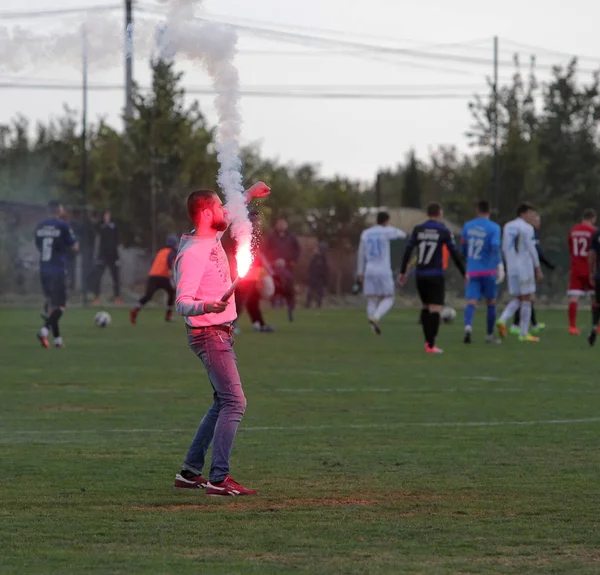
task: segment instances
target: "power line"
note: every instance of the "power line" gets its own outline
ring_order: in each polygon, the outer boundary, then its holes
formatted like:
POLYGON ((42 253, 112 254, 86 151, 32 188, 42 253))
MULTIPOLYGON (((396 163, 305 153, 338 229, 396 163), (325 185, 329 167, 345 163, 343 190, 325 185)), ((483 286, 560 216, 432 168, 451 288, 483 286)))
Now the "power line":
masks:
MULTIPOLYGON (((364 99, 397 100, 437 100, 466 99, 474 97, 474 93, 443 92, 437 93, 399 93, 389 92, 331 91, 316 90, 314 86, 307 90, 300 90, 296 91, 285 88, 272 87, 267 89, 261 87, 240 89, 240 95, 245 97, 316 99, 353 99, 357 100, 364 99)), ((81 85, 74 84, 30 83, 26 84, 11 82, 0 82, 0 89, 28 90, 67 91, 81 91, 81 85)), ((187 94, 198 95, 215 96, 214 90, 209 87, 192 87, 184 89, 187 94)), ((107 85, 89 85, 87 90, 104 92, 125 90, 123 85, 107 85)), ((151 87, 142 87, 141 91, 149 91, 151 87)))
POLYGON ((600 56, 588 56, 575 54, 556 50, 511 40, 503 38, 501 42, 511 44, 522 49, 533 50, 544 53, 548 55, 558 56, 568 58, 576 58, 580 60, 587 60, 600 62, 600 56))
MULTIPOLYGON (((201 21, 216 23, 231 27, 237 30, 272 40, 308 45, 345 47, 359 49, 369 52, 400 56, 407 56, 419 59, 455 62, 491 68, 494 59, 477 56, 430 52, 419 49, 397 47, 346 40, 327 38, 320 36, 277 29, 256 25, 239 24, 234 20, 222 18, 199 16, 194 19, 201 21)), ((514 61, 510 60, 499 60, 497 65, 505 67, 514 67, 514 61)), ((555 65, 537 63, 536 68, 552 71, 555 65)), ((164 17, 163 13, 151 8, 140 7, 141 10, 151 13, 158 13, 164 17)), ((581 68, 579 72, 593 73, 598 70, 581 68)))
MULTIPOLYGON (((436 48, 443 49, 450 47, 462 47, 470 49, 478 49, 477 45, 486 42, 492 43, 492 37, 478 38, 466 41, 442 43, 435 43, 433 44, 419 40, 409 39, 356 32, 351 32, 337 29, 325 28, 278 22, 246 18, 232 17, 228 15, 221 15, 212 13, 209 17, 218 20, 225 20, 232 22, 274 28, 278 30, 297 30, 316 34, 331 35, 354 38, 366 38, 379 41, 393 42, 397 44, 402 42, 420 45, 422 49, 432 49, 436 48)), ((163 16, 167 16, 168 12, 165 7, 155 4, 145 3, 137 4, 138 9, 163 16)))
POLYGON ((0 19, 5 20, 27 19, 34 18, 43 18, 78 14, 90 12, 108 12, 118 10, 122 10, 122 5, 118 4, 113 5, 95 5, 87 7, 75 8, 65 8, 48 10, 26 11, 17 12, 11 11, 4 11, 0 12, 0 19))

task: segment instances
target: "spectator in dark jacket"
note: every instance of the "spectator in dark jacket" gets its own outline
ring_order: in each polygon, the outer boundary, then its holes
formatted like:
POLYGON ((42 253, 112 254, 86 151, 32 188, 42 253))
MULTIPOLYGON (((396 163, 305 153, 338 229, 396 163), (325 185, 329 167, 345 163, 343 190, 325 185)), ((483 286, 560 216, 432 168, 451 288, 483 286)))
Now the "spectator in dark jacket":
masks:
POLYGON ((328 282, 329 272, 327 256, 327 250, 328 246, 326 242, 319 242, 309 264, 308 275, 308 289, 307 294, 306 307, 310 309, 313 299, 315 300, 317 307, 321 307, 326 287, 328 282))
POLYGON ((119 243, 119 239, 118 228, 111 218, 111 213, 108 208, 104 213, 103 218, 98 228, 98 245, 96 259, 95 278, 94 276, 95 283, 94 287, 95 297, 94 304, 98 305, 100 301, 101 281, 105 268, 108 267, 112 277, 114 299, 116 303, 124 303, 120 296, 120 284, 119 253, 118 249, 119 243))
POLYGON ((293 314, 295 307, 294 269, 300 255, 300 246, 296 236, 288 231, 288 221, 281 217, 276 220, 274 231, 267 236, 263 248, 264 255, 274 272, 275 292, 274 298, 279 296, 285 299, 287 303, 289 320, 293 322, 293 314))

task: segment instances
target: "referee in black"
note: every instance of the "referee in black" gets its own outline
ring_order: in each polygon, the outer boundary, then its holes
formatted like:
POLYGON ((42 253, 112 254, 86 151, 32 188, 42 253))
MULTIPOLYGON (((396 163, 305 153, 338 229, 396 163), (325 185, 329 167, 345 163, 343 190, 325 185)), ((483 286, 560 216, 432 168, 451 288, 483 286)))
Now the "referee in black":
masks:
POLYGON ((414 228, 404 253, 399 281, 401 286, 405 285, 407 268, 413 249, 417 248, 417 260, 415 268, 417 289, 423 305, 421 313, 421 323, 425 338, 425 352, 435 354, 442 354, 442 350, 436 347, 435 342, 440 323, 440 313, 445 301, 445 273, 443 265, 443 246, 445 245, 461 274, 465 277, 465 268, 454 245, 452 233, 442 222, 443 212, 441 205, 435 201, 427 206, 427 220, 414 228))

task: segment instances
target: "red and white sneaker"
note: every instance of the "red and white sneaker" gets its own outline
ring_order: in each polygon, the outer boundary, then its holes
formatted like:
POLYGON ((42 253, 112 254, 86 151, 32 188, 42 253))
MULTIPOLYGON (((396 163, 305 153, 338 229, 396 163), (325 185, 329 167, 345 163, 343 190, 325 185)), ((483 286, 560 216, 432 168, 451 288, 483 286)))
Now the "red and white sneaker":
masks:
POLYGON ((444 354, 443 350, 435 346, 430 346, 430 345, 426 343, 425 346, 425 352, 429 354, 444 354))
POLYGON ((174 489, 205 489, 209 483, 203 476, 199 475, 194 476, 189 478, 185 478, 179 473, 175 475, 174 489))
POLYGON ((207 496, 217 497, 228 496, 235 496, 258 495, 257 491, 245 488, 234 480, 229 476, 227 476, 222 482, 215 484, 208 482, 206 489, 207 496))
POLYGON ((130 323, 135 326, 137 317, 138 310, 137 308, 134 308, 130 310, 130 323))

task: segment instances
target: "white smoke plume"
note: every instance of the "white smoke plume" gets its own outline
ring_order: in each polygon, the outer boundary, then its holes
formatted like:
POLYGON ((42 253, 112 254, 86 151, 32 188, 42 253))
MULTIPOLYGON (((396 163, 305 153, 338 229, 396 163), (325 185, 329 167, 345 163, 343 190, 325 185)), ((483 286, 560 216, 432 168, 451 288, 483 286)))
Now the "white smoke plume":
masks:
POLYGON ((82 26, 86 29, 88 63, 92 69, 108 69, 122 64, 124 51, 133 52, 135 58, 147 58, 156 55, 168 60, 178 57, 201 63, 211 77, 216 93, 215 105, 218 117, 217 136, 217 151, 220 168, 217 181, 225 196, 228 210, 232 223, 232 234, 241 246, 250 246, 252 228, 245 204, 241 171, 240 142, 242 119, 239 112, 239 77, 234 62, 236 51, 237 37, 233 29, 195 19, 195 10, 202 4, 197 0, 171 0, 168 4, 167 20, 157 29, 155 24, 147 21, 136 21, 132 30, 125 32, 121 18, 92 14, 83 21, 71 21, 69 25, 42 33, 31 32, 21 27, 0 27, 0 72, 18 72, 31 69, 45 69, 50 64, 67 65, 80 70, 82 58, 82 26))
MULTIPOLYGON (((87 31, 87 55, 90 66, 95 70, 108 70, 121 64, 127 39, 123 31, 123 20, 114 16, 97 15, 83 19, 72 19, 68 25, 63 25, 42 33, 17 26, 0 26, 0 73, 16 73, 31 70, 45 70, 51 65, 70 67, 78 70, 81 68, 82 54, 81 31, 83 26, 87 31)), ((135 49, 141 57, 149 55, 153 47, 153 23, 142 21, 135 25, 135 49)))
POLYGON ((239 110, 239 75, 234 63, 237 41, 237 36, 233 29, 214 24, 194 22, 194 8, 198 3, 188 0, 179 0, 171 3, 168 18, 161 30, 160 41, 163 52, 169 58, 176 54, 193 61, 201 62, 211 77, 216 94, 215 103, 218 119, 216 148, 220 168, 217 180, 219 186, 225 195, 227 208, 232 224, 232 235, 238 241, 239 251, 249 249, 251 241, 252 228, 245 202, 241 170, 240 143, 242 120, 239 110))

